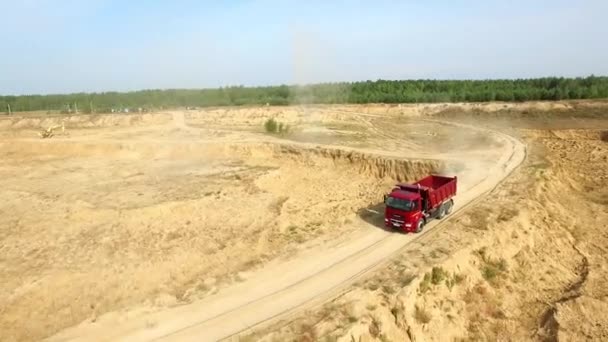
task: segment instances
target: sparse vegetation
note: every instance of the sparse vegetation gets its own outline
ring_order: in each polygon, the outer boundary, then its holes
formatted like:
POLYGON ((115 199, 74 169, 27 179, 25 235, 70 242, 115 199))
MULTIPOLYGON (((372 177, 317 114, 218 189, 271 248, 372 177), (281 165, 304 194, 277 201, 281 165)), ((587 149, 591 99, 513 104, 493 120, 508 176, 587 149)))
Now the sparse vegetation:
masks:
POLYGON ((264 128, 267 133, 276 134, 287 134, 289 131, 289 126, 285 124, 279 122, 272 118, 269 119, 264 122, 264 128))
POLYGON ((419 289, 420 293, 426 293, 431 287, 431 275, 430 273, 426 273, 423 278, 423 279, 420 284, 419 289))
POLYGON ((447 274, 447 273, 443 268, 439 267, 434 267, 432 268, 431 277, 431 283, 435 285, 439 284, 446 278, 447 274))
POLYGON ((266 121, 264 125, 266 132, 271 133, 276 133, 277 129, 277 122, 272 118, 271 118, 267 120, 266 121))
POLYGON ((451 277, 447 277, 445 281, 445 285, 451 290, 456 285, 460 284, 465 278, 466 277, 461 274, 454 272, 451 277))
POLYGON ((427 292, 431 287, 433 285, 437 285, 443 282, 449 274, 441 267, 433 267, 430 273, 429 272, 425 273, 424 277, 420 285, 420 292, 423 293, 427 292))
POLYGON ((482 274, 484 278, 489 282, 493 282, 501 275, 507 272, 508 268, 507 264, 505 260, 501 258, 497 260, 490 260, 486 261, 482 268, 482 274))
POLYGON ((482 275, 486 281, 496 286, 496 282, 499 278, 501 276, 508 272, 508 264, 504 258, 494 259, 487 255, 487 250, 485 247, 480 249, 475 252, 480 258, 482 262, 481 269, 482 275))
POLYGON ((445 281, 446 286, 451 290, 454 286, 464 282, 465 276, 461 274, 454 272, 451 274, 441 267, 433 267, 432 271, 425 274, 423 279, 419 287, 420 293, 424 293, 428 291, 434 285, 438 285, 445 281))
POLYGON ((426 310, 417 305, 415 307, 414 317, 416 321, 422 324, 428 324, 431 320, 432 318, 430 313, 426 310))

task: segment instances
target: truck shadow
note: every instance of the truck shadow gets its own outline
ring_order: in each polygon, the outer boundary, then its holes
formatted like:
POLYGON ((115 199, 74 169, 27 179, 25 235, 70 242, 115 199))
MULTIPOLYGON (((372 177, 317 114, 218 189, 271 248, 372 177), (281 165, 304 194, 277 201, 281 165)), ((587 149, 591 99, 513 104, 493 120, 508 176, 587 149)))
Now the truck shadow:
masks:
POLYGON ((384 202, 380 202, 369 206, 368 207, 362 208, 357 211, 357 215, 364 221, 375 227, 383 230, 387 232, 396 233, 404 233, 385 226, 384 223, 384 213, 385 207, 384 202))

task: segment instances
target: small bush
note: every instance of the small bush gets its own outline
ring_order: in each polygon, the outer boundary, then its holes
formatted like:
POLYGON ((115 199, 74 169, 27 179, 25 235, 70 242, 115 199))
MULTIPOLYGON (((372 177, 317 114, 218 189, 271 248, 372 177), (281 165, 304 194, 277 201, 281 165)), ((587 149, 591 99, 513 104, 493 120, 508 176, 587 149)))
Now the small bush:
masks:
POLYGON ((431 321, 431 317, 430 313, 423 308, 420 308, 417 304, 415 307, 415 311, 414 316, 416 320, 417 321, 422 324, 427 324, 431 321))
POLYGON ((432 270, 431 276, 431 280, 432 284, 437 285, 441 283, 446 278, 447 274, 447 273, 443 268, 439 267, 433 267, 432 270))
POLYGON ((505 259, 501 258, 497 260, 491 260, 488 258, 482 268, 482 275, 488 282, 492 282, 496 281, 499 276, 501 276, 508 271, 508 265, 505 259))
POLYGON ((495 262, 496 267, 502 272, 507 272, 508 270, 508 264, 504 258, 500 258, 497 262, 495 262))
POLYGON ((456 285, 458 285, 464 281, 465 277, 464 275, 458 274, 454 272, 452 276, 451 277, 449 276, 447 277, 445 283, 449 290, 453 290, 451 289, 456 285))
POLYGON ((285 124, 278 122, 275 119, 271 118, 267 120, 266 120, 264 124, 265 131, 268 133, 275 134, 287 134, 289 131, 289 126, 285 124))
POLYGON ((431 287, 431 275, 430 273, 426 273, 424 276, 423 280, 421 281, 419 289, 420 291, 420 293, 426 293, 431 287))
POLYGON ((276 133, 278 128, 277 123, 273 118, 267 119, 264 125, 266 132, 271 133, 276 133))
POLYGON ((608 142, 608 131, 602 131, 600 134, 600 140, 604 142, 608 142))
POLYGON ((484 278, 485 279, 490 282, 494 280, 499 274, 499 270, 492 265, 488 264, 482 267, 482 274, 484 278))

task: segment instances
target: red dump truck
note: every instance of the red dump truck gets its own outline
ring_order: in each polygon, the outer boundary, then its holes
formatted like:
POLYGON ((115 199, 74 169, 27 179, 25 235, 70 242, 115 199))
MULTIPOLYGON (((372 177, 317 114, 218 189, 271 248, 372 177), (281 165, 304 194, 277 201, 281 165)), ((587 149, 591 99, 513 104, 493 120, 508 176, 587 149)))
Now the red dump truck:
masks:
POLYGON ((390 194, 385 195, 385 226, 406 232, 420 232, 423 228, 431 219, 436 218, 441 219, 446 215, 451 213, 454 203, 452 197, 456 195, 457 185, 457 178, 431 175, 411 184, 397 184, 390 194))

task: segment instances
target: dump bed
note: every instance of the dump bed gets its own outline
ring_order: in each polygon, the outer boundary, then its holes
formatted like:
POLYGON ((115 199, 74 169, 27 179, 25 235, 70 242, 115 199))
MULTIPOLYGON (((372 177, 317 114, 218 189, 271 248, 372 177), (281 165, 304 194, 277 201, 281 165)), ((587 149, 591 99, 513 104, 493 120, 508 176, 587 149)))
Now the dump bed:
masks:
POLYGON ((415 183, 414 184, 414 185, 418 184, 422 187, 426 187, 432 189, 432 190, 436 190, 448 184, 453 181, 455 181, 455 177, 447 177, 436 175, 431 175, 422 179, 415 183))
POLYGON ((445 201, 456 195, 457 185, 457 177, 448 177, 436 175, 431 175, 411 184, 398 184, 400 189, 407 191, 420 193, 423 199, 428 200, 428 204, 427 209, 431 209, 435 208, 445 201))

